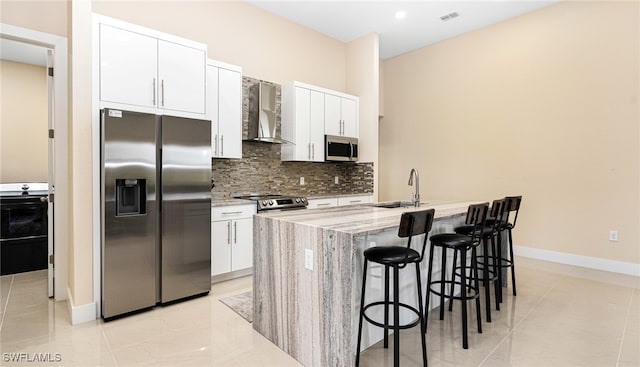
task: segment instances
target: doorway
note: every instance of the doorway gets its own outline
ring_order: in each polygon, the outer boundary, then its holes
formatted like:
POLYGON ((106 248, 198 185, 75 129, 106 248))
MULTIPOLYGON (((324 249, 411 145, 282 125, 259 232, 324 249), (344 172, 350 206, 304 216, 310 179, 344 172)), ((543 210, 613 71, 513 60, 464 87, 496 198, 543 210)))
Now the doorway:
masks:
MULTIPOLYGON (((0 42, 2 42, 2 58, 11 62, 23 64, 40 65, 45 73, 47 101, 47 128, 43 128, 40 133, 47 137, 46 149, 47 161, 46 165, 48 188, 48 231, 49 235, 48 252, 48 295, 58 301, 67 299, 67 284, 68 222, 68 179, 65 174, 58 175, 54 172, 68 172, 67 160, 68 152, 67 85, 67 38, 0 23, 0 42)), ((29 154, 27 145, 23 154, 29 154)))

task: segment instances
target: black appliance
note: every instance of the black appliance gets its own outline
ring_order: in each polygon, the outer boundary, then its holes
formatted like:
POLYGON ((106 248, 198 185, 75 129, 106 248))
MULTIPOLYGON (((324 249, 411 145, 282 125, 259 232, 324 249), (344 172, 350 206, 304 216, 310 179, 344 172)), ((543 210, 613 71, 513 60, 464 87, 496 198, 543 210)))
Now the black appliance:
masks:
POLYGON ((0 274, 4 275, 46 269, 48 265, 48 198, 47 183, 30 183, 28 184, 0 184, 0 274))

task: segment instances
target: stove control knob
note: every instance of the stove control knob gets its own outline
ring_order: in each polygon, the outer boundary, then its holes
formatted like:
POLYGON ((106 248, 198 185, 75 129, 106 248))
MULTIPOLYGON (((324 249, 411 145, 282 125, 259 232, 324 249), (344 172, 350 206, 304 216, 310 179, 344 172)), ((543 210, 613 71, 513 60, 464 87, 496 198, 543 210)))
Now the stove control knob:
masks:
POLYGON ((300 198, 296 198, 296 203, 300 203, 300 198))
POLYGON ((307 200, 305 198, 301 198, 301 200, 303 203, 307 200))
POLYGON ((273 205, 273 201, 271 200, 269 200, 269 205, 273 205))

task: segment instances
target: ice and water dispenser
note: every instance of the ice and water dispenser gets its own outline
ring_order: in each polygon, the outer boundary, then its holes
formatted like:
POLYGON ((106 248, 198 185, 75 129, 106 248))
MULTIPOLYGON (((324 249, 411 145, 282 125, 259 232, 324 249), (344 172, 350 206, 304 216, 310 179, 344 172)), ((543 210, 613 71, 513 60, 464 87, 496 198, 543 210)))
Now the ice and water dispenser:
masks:
POLYGON ((142 215, 146 214, 146 179, 116 179, 116 216, 123 216, 142 215))

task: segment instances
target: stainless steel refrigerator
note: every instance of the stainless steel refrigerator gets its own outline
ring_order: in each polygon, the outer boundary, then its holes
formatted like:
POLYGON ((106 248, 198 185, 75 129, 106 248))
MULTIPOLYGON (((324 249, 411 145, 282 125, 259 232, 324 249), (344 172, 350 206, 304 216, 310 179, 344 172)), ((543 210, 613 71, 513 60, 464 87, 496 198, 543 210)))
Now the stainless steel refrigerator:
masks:
POLYGON ((211 283, 210 263, 211 215, 211 132, 210 121, 172 117, 103 108, 101 112, 101 208, 102 232, 101 257, 102 275, 101 304, 102 316, 107 319, 134 311, 196 295, 205 294, 210 291, 211 283))

